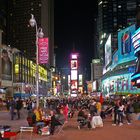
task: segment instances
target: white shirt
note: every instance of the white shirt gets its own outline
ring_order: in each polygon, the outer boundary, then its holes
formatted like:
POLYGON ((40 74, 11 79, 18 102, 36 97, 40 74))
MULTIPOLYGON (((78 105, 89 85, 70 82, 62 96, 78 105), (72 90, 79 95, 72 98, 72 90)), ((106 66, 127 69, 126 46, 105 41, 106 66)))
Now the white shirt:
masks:
POLYGON ((117 110, 122 111, 124 110, 124 105, 119 106, 119 109, 117 110))

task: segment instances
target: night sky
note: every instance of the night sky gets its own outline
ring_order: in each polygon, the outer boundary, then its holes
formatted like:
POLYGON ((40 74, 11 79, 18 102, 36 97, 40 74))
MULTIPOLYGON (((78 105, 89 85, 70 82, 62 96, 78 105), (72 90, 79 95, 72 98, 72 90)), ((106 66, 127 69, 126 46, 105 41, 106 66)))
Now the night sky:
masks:
POLYGON ((55 41, 55 45, 59 48, 55 49, 56 55, 56 66, 59 68, 69 68, 69 63, 70 53, 74 50, 80 54, 80 65, 83 70, 84 70, 83 74, 86 70, 88 80, 90 80, 90 64, 93 57, 94 59, 94 19, 97 15, 97 2, 94 0, 81 1, 79 0, 55 0, 54 23, 55 41))

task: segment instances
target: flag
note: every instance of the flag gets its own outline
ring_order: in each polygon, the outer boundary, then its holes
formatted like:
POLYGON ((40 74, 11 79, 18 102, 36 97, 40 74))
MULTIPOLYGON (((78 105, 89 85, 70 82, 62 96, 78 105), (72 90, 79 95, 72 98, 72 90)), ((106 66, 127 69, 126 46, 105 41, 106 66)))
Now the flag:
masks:
POLYGON ((104 100, 101 92, 100 94, 100 103, 102 104, 104 100))

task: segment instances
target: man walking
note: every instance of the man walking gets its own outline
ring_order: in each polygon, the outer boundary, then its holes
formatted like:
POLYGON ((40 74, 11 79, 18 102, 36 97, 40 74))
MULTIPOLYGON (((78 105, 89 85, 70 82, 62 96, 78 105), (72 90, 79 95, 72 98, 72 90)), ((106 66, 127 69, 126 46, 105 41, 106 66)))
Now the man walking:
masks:
POLYGON ((9 104, 10 108, 11 121, 12 120, 14 119, 15 112, 13 111, 15 111, 16 103, 12 98, 9 104))
POLYGON ((16 107, 18 118, 19 120, 20 118, 20 111, 22 107, 22 101, 18 98, 16 102, 16 107))

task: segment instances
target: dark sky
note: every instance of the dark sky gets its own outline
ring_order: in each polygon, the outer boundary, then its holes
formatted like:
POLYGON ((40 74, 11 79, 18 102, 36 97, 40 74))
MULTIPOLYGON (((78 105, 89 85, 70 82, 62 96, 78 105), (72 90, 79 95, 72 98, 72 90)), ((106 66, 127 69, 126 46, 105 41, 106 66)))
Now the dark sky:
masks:
POLYGON ((94 32, 94 18, 96 17, 97 13, 97 2, 94 0, 80 1, 82 0, 55 0, 55 11, 54 22, 55 40, 55 44, 59 47, 55 50, 56 54, 56 64, 58 68, 62 68, 69 67, 69 60, 70 54, 75 47, 75 51, 79 53, 80 55, 80 66, 84 69, 86 68, 88 72, 88 78, 90 75, 90 64, 94 54, 94 42, 93 38, 94 32))

